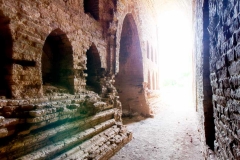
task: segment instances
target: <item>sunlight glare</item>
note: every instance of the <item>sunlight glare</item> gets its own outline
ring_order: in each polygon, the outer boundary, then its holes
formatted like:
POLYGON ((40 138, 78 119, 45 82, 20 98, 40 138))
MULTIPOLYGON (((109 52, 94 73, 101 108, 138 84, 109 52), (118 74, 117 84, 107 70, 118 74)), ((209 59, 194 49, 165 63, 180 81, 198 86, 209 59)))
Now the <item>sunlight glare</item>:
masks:
POLYGON ((178 8, 175 7, 166 11, 159 15, 159 22, 158 26, 159 36, 159 56, 160 78, 160 84, 161 88, 168 87, 180 86, 186 88, 187 87, 188 94, 191 94, 192 80, 192 46, 193 44, 191 19, 185 14, 187 13, 178 8))

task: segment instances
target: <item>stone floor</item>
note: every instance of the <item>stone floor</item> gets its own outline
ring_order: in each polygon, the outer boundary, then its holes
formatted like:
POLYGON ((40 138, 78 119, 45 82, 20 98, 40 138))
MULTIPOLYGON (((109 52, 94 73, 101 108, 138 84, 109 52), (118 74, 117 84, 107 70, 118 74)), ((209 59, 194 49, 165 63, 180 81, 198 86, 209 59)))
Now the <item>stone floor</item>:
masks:
POLYGON ((195 111, 195 107, 191 103, 191 91, 183 88, 164 88, 161 93, 165 93, 156 98, 151 98, 152 106, 155 110, 155 117, 153 118, 144 119, 140 116, 129 119, 124 119, 125 125, 126 123, 128 128, 133 134, 133 140, 120 150, 111 160, 176 160, 174 159, 183 160, 202 160, 203 158, 201 152, 201 146, 199 138, 200 136, 197 130, 197 115, 195 111))

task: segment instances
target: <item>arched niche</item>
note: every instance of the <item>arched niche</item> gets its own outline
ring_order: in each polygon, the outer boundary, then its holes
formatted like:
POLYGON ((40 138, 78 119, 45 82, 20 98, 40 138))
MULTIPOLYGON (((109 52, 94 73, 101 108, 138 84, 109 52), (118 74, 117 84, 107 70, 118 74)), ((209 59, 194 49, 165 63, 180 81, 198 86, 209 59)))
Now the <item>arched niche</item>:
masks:
POLYGON ((147 41, 147 57, 149 60, 150 55, 149 57, 149 45, 147 41))
POLYGON ((151 79, 150 70, 149 72, 148 70, 148 89, 151 89, 151 84, 152 86, 151 79))
POLYGON ((86 82, 86 88, 100 94, 101 92, 101 88, 100 79, 103 72, 103 69, 101 67, 101 62, 99 53, 95 45, 96 44, 92 44, 90 48, 89 48, 86 53, 87 61, 86 67, 87 65, 87 70, 84 72, 87 73, 86 82))
POLYGON ((155 76, 153 72, 152 75, 152 90, 155 90, 155 76))
POLYGON ((151 61, 154 62, 154 52, 152 47, 151 50, 151 61))
POLYGON ((115 84, 117 89, 119 93, 120 100, 122 103, 122 107, 124 110, 140 112, 141 113, 146 113, 147 111, 145 104, 143 93, 143 64, 142 53, 136 24, 131 14, 127 14, 123 22, 120 42, 119 65, 119 72, 116 76, 116 80, 115 84))
POLYGON ((9 81, 8 81, 10 77, 11 73, 11 60, 13 52, 12 49, 13 43, 11 31, 9 27, 10 21, 10 19, 4 15, 2 11, 0 11, 0 97, 10 98, 12 97, 11 92, 9 81))
POLYGON ((157 50, 155 50, 155 62, 157 65, 158 61, 158 57, 157 50))
POLYGON ((84 12, 86 13, 90 13, 95 20, 99 20, 99 0, 84 0, 84 12))
POLYGON ((43 49, 42 59, 41 63, 42 63, 41 69, 42 67, 42 77, 43 85, 45 88, 44 92, 55 92, 53 91, 60 92, 73 93, 74 91, 74 87, 73 66, 73 52, 71 44, 65 33, 61 30, 60 29, 56 29, 50 33, 45 42, 43 49), (49 87, 56 87, 52 91, 49 87))

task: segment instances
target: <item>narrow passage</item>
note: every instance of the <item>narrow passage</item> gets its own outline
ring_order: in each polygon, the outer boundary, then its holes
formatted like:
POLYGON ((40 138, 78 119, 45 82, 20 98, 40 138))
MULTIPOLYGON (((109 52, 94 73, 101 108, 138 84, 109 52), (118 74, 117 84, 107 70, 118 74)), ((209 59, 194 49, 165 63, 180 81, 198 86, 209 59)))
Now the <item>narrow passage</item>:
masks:
POLYGON ((155 114, 154 118, 150 118, 143 120, 140 116, 130 119, 125 119, 125 121, 132 121, 132 123, 127 124, 128 129, 133 133, 133 140, 121 149, 111 160, 176 160, 174 159, 183 160, 202 160, 203 158, 201 151, 200 137, 199 133, 197 129, 197 114, 194 107, 190 101, 191 97, 191 92, 187 92, 187 90, 183 88, 167 88, 162 90, 158 100, 151 100, 151 105, 155 110, 155 114))

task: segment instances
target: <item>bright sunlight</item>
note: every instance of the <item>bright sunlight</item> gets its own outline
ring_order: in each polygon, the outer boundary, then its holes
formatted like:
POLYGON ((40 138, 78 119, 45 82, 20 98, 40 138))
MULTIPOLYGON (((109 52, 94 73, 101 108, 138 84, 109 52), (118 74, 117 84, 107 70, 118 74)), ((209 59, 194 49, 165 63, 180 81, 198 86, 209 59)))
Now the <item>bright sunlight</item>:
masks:
POLYGON ((166 10, 159 15, 159 25, 158 29, 159 35, 159 46, 160 78, 160 82, 161 90, 173 90, 180 89, 180 90, 184 89, 188 95, 192 96, 192 47, 193 43, 191 18, 181 9, 176 7, 172 7, 171 9, 166 10))

